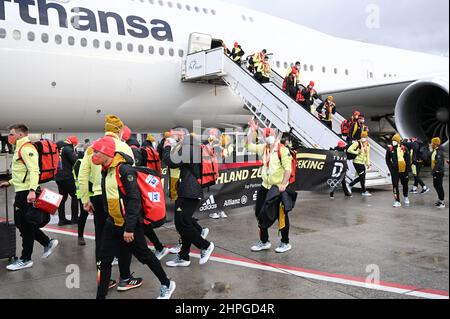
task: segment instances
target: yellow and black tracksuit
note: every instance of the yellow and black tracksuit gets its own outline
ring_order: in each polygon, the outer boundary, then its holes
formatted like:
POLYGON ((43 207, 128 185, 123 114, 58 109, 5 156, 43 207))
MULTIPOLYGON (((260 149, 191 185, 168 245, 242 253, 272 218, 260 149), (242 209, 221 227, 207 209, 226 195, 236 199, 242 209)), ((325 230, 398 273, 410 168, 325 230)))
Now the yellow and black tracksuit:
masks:
POLYGON ((402 145, 393 146, 389 144, 386 154, 386 162, 389 169, 391 173, 392 179, 394 197, 397 202, 400 202, 400 197, 399 182, 401 182, 403 189, 403 195, 406 199, 409 194, 409 174, 411 171, 411 159, 409 150, 406 146, 402 145))
MULTIPOLYGON (((163 285, 169 286, 170 282, 159 261, 147 246, 143 228, 143 215, 141 201, 141 194, 137 182, 137 175, 132 166, 134 161, 130 157, 123 153, 117 153, 111 165, 102 174, 102 186, 104 203, 108 213, 108 218, 105 225, 100 253, 100 259, 98 266, 100 273, 100 279, 97 294, 97 299, 102 299, 106 297, 111 275, 111 264, 115 256, 118 256, 119 260, 131 260, 131 253, 143 264, 147 265, 163 285), (126 243, 123 237, 125 232, 134 233, 134 241, 130 243, 126 243), (125 194, 120 190, 118 179, 121 181, 125 194)), ((125 278, 121 272, 121 278, 126 279, 132 277, 129 272, 125 278)))
POLYGON ((8 182, 14 186, 15 191, 14 214, 14 219, 15 225, 19 231, 22 238, 22 251, 20 259, 26 261, 30 261, 32 256, 35 241, 39 242, 43 247, 47 247, 51 240, 40 230, 38 226, 28 221, 27 214, 31 211, 33 204, 27 202, 27 197, 30 190, 37 191, 39 184, 39 158, 37 150, 31 143, 28 137, 24 137, 16 141, 16 146, 12 161, 12 179, 8 182), (19 151, 21 156, 19 157, 19 151))
POLYGON ((326 101, 320 104, 316 110, 316 112, 320 114, 321 116, 320 120, 323 123, 331 130, 332 130, 332 115, 336 114, 336 107, 335 103, 326 101))
POLYGON ((443 181, 445 173, 445 161, 444 152, 442 148, 437 148, 432 152, 431 157, 431 164, 433 179, 433 185, 437 192, 439 200, 442 202, 445 200, 445 194, 443 186, 443 181))
POLYGON ((350 187, 352 187, 359 183, 361 184, 361 188, 363 193, 367 192, 366 191, 366 178, 367 168, 370 164, 370 154, 371 148, 369 142, 356 141, 348 148, 348 153, 355 155, 357 156, 353 161, 354 166, 356 171, 357 171, 358 177, 349 184, 350 187))
POLYGON ((236 63, 240 65, 242 61, 242 57, 243 57, 245 53, 240 45, 237 45, 239 46, 233 48, 230 55, 231 59, 236 63))

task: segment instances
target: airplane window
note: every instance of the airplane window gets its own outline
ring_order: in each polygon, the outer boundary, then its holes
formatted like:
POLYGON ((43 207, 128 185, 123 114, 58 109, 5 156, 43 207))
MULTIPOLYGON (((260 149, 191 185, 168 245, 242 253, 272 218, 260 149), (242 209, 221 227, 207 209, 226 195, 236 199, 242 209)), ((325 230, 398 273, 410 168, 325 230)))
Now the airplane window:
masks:
POLYGON ((143 53, 144 51, 144 46, 143 45, 139 45, 138 48, 139 53, 143 53))
POLYGON ((160 55, 164 55, 165 53, 165 49, 162 47, 159 48, 159 53, 160 55))
POLYGON ((322 72, 325 73, 326 73, 326 68, 324 65, 322 68, 322 72))
POLYGON ((32 32, 28 32, 28 40, 30 41, 34 41, 35 39, 35 34, 32 32))
POLYGON ((21 32, 18 30, 14 30, 13 33, 13 38, 16 40, 20 40, 21 38, 21 32))
POLYGON ((345 73, 348 77, 349 73, 349 70, 347 69, 346 68, 345 73))
MULTIPOLYGON (((149 0, 150 5, 151 4, 154 4, 154 0, 149 0)), ((142 0, 140 1, 144 2, 142 0)))
POLYGON ((212 10, 211 11, 212 15, 216 15, 216 11, 214 9, 212 10))
POLYGON ((392 77, 391 73, 390 75, 389 73, 389 77, 392 77))
POLYGON ((100 46, 100 41, 97 39, 96 38, 93 42, 94 49, 95 48, 99 48, 100 46))
POLYGON ((200 12, 200 9, 197 7, 194 8, 196 12, 200 12))
POLYGON ((2 28, 0 28, 0 39, 4 39, 6 36, 6 30, 2 28))
POLYGON ((178 9, 182 9, 182 5, 179 3, 177 3, 177 7, 178 9))
POLYGON ((334 73, 337 74, 338 74, 338 69, 336 68, 334 68, 334 73))
POLYGON ((105 47, 107 50, 111 49, 111 42, 109 41, 105 41, 105 47))
POLYGON ((121 42, 117 42, 116 44, 116 48, 118 51, 122 51, 122 49, 123 47, 121 42))
POLYGON ((159 5, 163 6, 164 4, 162 0, 159 0, 158 4, 159 2, 159 5))
POLYGON ((152 46, 149 47, 149 52, 150 54, 154 54, 154 47, 152 46))
POLYGON ((310 71, 313 72, 314 71, 314 67, 312 64, 310 67, 310 71))
POLYGON ((304 71, 308 71, 308 65, 306 64, 304 64, 304 71))
POLYGON ((133 45, 134 44, 129 43, 127 46, 127 48, 129 52, 133 52, 133 48, 134 50, 133 45))
POLYGON ((373 78, 373 72, 370 72, 369 74, 370 78, 373 78))
POLYGON ((191 9, 190 5, 186 5, 186 8, 189 12, 191 9))
POLYGON ((169 1, 168 4, 168 5, 171 9, 173 7, 173 3, 169 1))
POLYGON ((181 48, 178 52, 179 57, 183 57, 184 56, 184 52, 181 48))
POLYGON ((286 68, 288 68, 288 63, 286 62, 284 62, 284 68, 288 69, 286 68))
POLYGON ((276 65, 279 69, 281 65, 280 61, 277 61, 276 64, 276 65))
POLYGON ((247 20, 246 16, 243 15, 242 18, 245 22, 247 20))
POLYGON ((250 22, 254 22, 254 19, 251 17, 249 17, 250 22))
POLYGON ((80 40, 81 44, 82 47, 86 47, 87 45, 87 39, 85 38, 83 38, 80 40))
POLYGON ((169 49, 169 54, 170 56, 174 56, 174 49, 172 48, 169 49))
POLYGON ((62 44, 62 39, 61 35, 56 35, 55 38, 55 43, 59 45, 62 44))
POLYGON ((75 40, 74 37, 70 36, 68 38, 68 43, 71 47, 72 46, 75 44, 75 40))
POLYGON ((203 12, 206 14, 208 14, 208 9, 204 8, 203 7, 203 12))
POLYGON ((387 74, 384 74, 385 79, 387 76, 387 74))
POLYGON ((43 43, 48 43, 49 39, 49 37, 47 33, 43 33, 41 36, 41 39, 43 43))

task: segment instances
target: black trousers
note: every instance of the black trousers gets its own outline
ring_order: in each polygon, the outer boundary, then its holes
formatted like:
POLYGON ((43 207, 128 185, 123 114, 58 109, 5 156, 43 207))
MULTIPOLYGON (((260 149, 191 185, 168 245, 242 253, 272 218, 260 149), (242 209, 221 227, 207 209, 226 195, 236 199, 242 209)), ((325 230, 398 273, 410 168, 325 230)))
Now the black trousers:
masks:
POLYGON ((423 168, 422 165, 418 164, 417 165, 413 165, 413 169, 414 167, 416 171, 414 175, 414 187, 418 187, 420 185, 422 188, 425 187, 425 184, 421 178, 420 175, 422 168, 423 168))
POLYGON ((434 174, 433 177, 433 185, 438 195, 440 201, 444 201, 445 199, 445 194, 443 184, 444 174, 442 173, 438 174, 434 174))
MULTIPOLYGON (((257 198, 255 208, 255 215, 259 221, 259 215, 264 205, 267 194, 270 191, 262 186, 261 187, 257 193, 257 198)), ((281 241, 286 244, 290 243, 289 242, 289 236, 290 224, 288 214, 286 214, 285 221, 285 227, 281 230, 280 230, 282 238, 281 241)), ((261 242, 266 243, 269 241, 269 236, 268 229, 264 228, 259 225, 259 234, 261 242)))
POLYGON ((16 192, 14 207, 14 219, 16 228, 18 229, 22 238, 22 253, 20 259, 27 261, 31 260, 32 255, 34 246, 34 241, 36 241, 44 247, 48 246, 50 242, 50 238, 43 233, 37 226, 30 223, 25 218, 27 210, 31 209, 32 205, 27 202, 28 191, 16 192))
POLYGON ((78 220, 78 200, 76 196, 76 188, 74 179, 68 179, 70 180, 57 181, 58 191, 63 197, 62 201, 58 209, 59 221, 66 220, 65 211, 65 204, 67 200, 69 195, 71 196, 71 217, 72 221, 78 220))
MULTIPOLYGON (((147 246, 142 225, 137 226, 134 233, 134 241, 130 243, 126 243, 123 238, 125 227, 116 227, 109 218, 104 227, 100 257, 100 261, 98 264, 98 268, 100 272, 100 279, 97 294, 97 299, 102 299, 106 298, 111 277, 111 264, 115 256, 119 256, 119 260, 133 254, 142 264, 147 265, 156 276, 162 285, 170 286, 170 282, 159 261, 147 246)), ((129 278, 131 275, 121 278, 125 279, 129 278)))
POLYGON ((352 187, 359 183, 361 184, 362 191, 363 193, 366 192, 366 187, 365 183, 366 179, 366 166, 362 164, 353 163, 354 167, 358 174, 358 178, 357 178, 350 183, 350 187, 352 187))
POLYGON ((163 244, 160 241, 152 225, 143 225, 145 237, 146 236, 154 246, 157 252, 158 251, 159 252, 163 250, 164 248, 163 244))
POLYGON ((400 202, 400 194, 399 183, 401 182, 403 189, 403 195, 406 199, 409 195, 409 177, 408 173, 405 173, 391 172, 392 177, 393 191, 394 197, 396 201, 400 202))
POLYGON ((320 121, 331 130, 333 129, 333 125, 332 121, 322 120, 320 121))
MULTIPOLYGON (((345 196, 350 196, 352 195, 345 177, 344 178, 341 184, 344 192, 345 196)), ((329 194, 331 195, 329 196, 334 197, 335 191, 334 191, 329 194)))
POLYGON ((84 232, 86 223, 89 215, 88 212, 85 211, 82 203, 80 199, 79 201, 80 217, 79 216, 78 225, 78 237, 80 238, 84 237, 84 232))
POLYGON ((181 237, 181 241, 182 245, 181 250, 179 255, 181 259, 188 261, 191 260, 189 256, 191 245, 194 244, 198 249, 205 250, 210 246, 210 242, 206 240, 201 237, 201 229, 199 232, 199 227, 198 223, 194 222, 193 215, 197 208, 201 200, 196 199, 178 198, 175 204, 175 225, 177 230, 181 237))
POLYGON ((102 195, 97 196, 92 196, 90 199, 94 207, 94 219, 95 233, 96 255, 96 259, 98 262, 99 258, 104 228, 108 215, 105 209, 103 200, 102 195))

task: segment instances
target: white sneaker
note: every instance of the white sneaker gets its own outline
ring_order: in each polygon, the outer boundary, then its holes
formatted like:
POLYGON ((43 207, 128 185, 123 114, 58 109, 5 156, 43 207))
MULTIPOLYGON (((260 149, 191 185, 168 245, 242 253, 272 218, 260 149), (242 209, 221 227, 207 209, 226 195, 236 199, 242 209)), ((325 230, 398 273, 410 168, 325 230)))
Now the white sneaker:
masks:
POLYGON ((202 232, 201 233, 201 237, 204 239, 206 239, 210 231, 209 228, 203 228, 202 232))
POLYGON ((363 195, 361 196, 366 197, 370 197, 373 195, 367 191, 361 194, 363 195))
POLYGON ((215 248, 214 243, 211 242, 209 247, 205 250, 202 250, 201 253, 201 257, 199 263, 201 265, 202 265, 206 264, 211 256, 211 255, 215 248))
POLYGON ((181 250, 181 246, 182 245, 178 244, 174 246, 168 250, 170 254, 179 254, 181 250))
POLYGON ((395 208, 399 208, 402 207, 401 203, 397 201, 393 204, 394 209, 395 208))
POLYGON ((160 294, 158 298, 156 299, 170 299, 172 295, 176 288, 176 284, 174 281, 170 281, 170 283, 169 287, 162 285, 160 289, 160 294))
POLYGON ((436 203, 436 207, 440 209, 446 208, 446 206, 444 202, 442 201, 440 201, 436 203))
POLYGON ((276 253, 284 253, 292 249, 292 245, 283 243, 280 243, 280 244, 275 250, 276 253))
POLYGON ((165 256, 169 254, 169 249, 165 247, 164 247, 162 251, 157 251, 155 254, 155 255, 158 259, 159 260, 160 260, 165 257, 165 256))
POLYGON ((191 263, 190 261, 182 260, 178 255, 174 260, 166 262, 166 266, 171 267, 189 267, 191 263))
POLYGON ((255 252, 259 252, 264 250, 268 250, 271 249, 271 242, 263 243, 260 241, 255 245, 251 247, 251 251, 255 252))
POLYGON ((33 266, 33 261, 24 261, 20 259, 18 259, 11 264, 6 267, 7 270, 12 271, 16 271, 25 269, 30 268, 33 266))
POLYGON ((58 240, 54 239, 51 239, 47 247, 44 248, 44 254, 42 256, 44 259, 49 257, 53 252, 58 245, 59 244, 58 240))
POLYGON ((404 202, 406 206, 410 206, 410 199, 409 198, 405 198, 404 201, 404 202))
POLYGON ((413 187, 411 191, 409 192, 412 194, 418 194, 418 188, 417 187, 413 187))
POLYGON ((219 213, 215 212, 209 215, 209 217, 213 219, 220 219, 220 217, 219 213))
POLYGON ((119 265, 119 261, 117 257, 114 257, 113 261, 111 265, 114 266, 118 266, 119 265))
POLYGON ((229 217, 224 213, 226 212, 222 211, 220 213, 219 211, 220 218, 221 218, 225 219, 229 217))
POLYGON ((430 188, 429 188, 426 186, 424 186, 424 187, 420 193, 421 195, 428 194, 426 193, 430 192, 430 188))

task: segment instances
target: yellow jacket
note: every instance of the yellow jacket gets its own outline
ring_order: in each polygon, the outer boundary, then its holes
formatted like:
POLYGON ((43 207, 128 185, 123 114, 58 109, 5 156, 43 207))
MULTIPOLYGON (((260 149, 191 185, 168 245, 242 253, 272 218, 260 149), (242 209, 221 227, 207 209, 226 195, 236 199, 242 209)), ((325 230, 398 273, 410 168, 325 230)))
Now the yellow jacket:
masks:
POLYGON ((363 144, 358 141, 356 141, 349 147, 348 152, 358 156, 352 161, 356 164, 359 164, 369 166, 371 162, 370 161, 370 144, 367 142, 363 144))
POLYGON ((38 189, 39 183, 39 162, 38 153, 35 147, 31 143, 29 137, 24 137, 17 141, 15 151, 12 162, 12 179, 8 182, 14 186, 16 192, 34 190, 38 189), (19 151, 21 148, 21 159, 19 159, 19 151))
POLYGON ((278 154, 278 144, 274 147, 271 153, 269 149, 266 144, 248 144, 247 147, 248 151, 258 154, 263 159, 262 178, 263 182, 262 186, 268 189, 275 185, 280 185, 283 181, 284 175, 286 171, 292 172, 292 158, 289 151, 286 147, 281 147, 280 151, 281 155, 281 162, 278 154))

